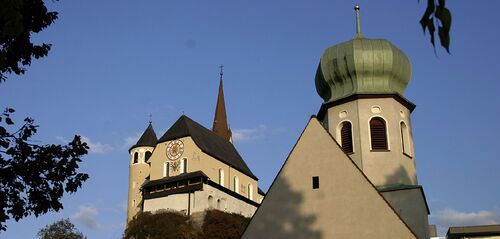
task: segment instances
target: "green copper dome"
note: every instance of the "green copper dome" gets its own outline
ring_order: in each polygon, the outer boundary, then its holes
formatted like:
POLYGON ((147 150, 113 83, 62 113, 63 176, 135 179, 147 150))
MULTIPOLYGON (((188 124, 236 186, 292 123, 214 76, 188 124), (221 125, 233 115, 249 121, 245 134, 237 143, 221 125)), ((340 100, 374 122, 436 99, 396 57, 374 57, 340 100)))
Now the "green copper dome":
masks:
MULTIPOLYGON (((331 102, 355 94, 398 94, 403 96, 404 91, 411 78, 411 65, 409 59, 403 52, 388 41, 384 39, 372 39, 364 38, 360 31, 359 16, 357 13, 357 33, 355 38, 349 41, 327 48, 321 58, 316 74, 315 82, 318 94, 323 98, 325 102, 331 102)), ((358 14, 359 7, 355 10, 358 14)))

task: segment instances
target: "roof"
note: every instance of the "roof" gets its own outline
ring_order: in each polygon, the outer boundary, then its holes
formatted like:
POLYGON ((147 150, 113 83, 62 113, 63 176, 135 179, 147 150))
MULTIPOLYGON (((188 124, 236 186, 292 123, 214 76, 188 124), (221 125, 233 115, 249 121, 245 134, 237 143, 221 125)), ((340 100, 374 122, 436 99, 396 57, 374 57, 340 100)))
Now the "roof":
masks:
POLYGON ((179 181, 183 180, 188 179, 199 177, 207 178, 208 176, 204 173, 201 171, 197 171, 189 173, 184 173, 179 175, 168 177, 166 177, 161 179, 148 181, 142 185, 143 188, 152 187, 152 186, 161 185, 166 183, 179 181))
POLYGON ((447 238, 449 239, 462 238, 465 236, 469 237, 472 236, 487 236, 500 235, 500 224, 498 225, 488 225, 474 226, 454 227, 450 227, 447 233, 447 238))
POLYGON ((167 131, 159 140, 158 143, 159 143, 184 137, 190 136, 198 147, 207 154, 223 162, 252 178, 257 180, 257 178, 251 171, 239 154, 233 144, 191 119, 185 115, 182 115, 167 131))
POLYGON ((155 147, 157 143, 157 137, 152 125, 151 121, 148 126, 144 132, 135 145, 133 145, 130 149, 137 147, 147 146, 150 147, 155 147))
POLYGON ((221 75, 221 79, 220 79, 218 95, 215 114, 214 119, 212 130, 213 132, 226 140, 230 140, 232 135, 231 131, 228 126, 225 105, 223 89, 222 74, 221 75))

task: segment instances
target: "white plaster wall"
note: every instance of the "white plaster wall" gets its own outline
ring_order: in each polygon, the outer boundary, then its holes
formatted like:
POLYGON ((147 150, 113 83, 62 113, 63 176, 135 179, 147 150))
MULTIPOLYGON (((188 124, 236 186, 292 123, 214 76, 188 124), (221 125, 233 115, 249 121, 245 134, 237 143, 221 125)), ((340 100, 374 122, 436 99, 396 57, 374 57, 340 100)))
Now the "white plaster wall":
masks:
MULTIPOLYGON (((213 197, 214 207, 212 208, 231 213, 237 213, 250 218, 256 211, 257 207, 247 203, 232 196, 209 185, 205 184, 204 183, 202 191, 197 191, 191 194, 191 213, 203 211, 210 208, 208 200, 209 195, 213 197), (221 200, 226 203, 222 203, 221 208, 217 208, 217 200, 221 200)), ((144 201, 144 211, 148 211, 152 212, 163 209, 181 211, 185 210, 187 213, 188 205, 188 201, 189 197, 187 192, 183 194, 175 194, 160 198, 148 199, 144 201)))
MULTIPOLYGON (((188 203, 188 199, 189 197, 187 193, 184 194, 176 194, 165 197, 150 199, 146 199, 144 202, 144 211, 155 212, 155 211, 165 209, 170 210, 181 211, 186 210, 187 213, 188 203)), ((190 195, 193 196, 193 194, 190 195)))
POLYGON ((192 211, 202 211, 209 208, 208 197, 212 196, 214 200, 214 208, 223 211, 240 214, 246 217, 251 217, 255 212, 257 208, 256 207, 241 200, 237 199, 232 196, 209 185, 205 184, 204 185, 203 191, 195 191, 195 203, 192 211), (221 208, 217 208, 217 200, 221 200, 227 202, 222 204, 221 208))

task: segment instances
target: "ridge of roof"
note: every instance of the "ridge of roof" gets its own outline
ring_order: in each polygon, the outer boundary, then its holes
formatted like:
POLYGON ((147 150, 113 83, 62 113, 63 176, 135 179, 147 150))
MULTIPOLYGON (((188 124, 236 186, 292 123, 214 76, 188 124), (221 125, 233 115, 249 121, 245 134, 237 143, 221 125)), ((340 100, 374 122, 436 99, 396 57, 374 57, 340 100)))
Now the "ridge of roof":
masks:
POLYGON ((136 144, 132 146, 129 150, 129 151, 134 148, 144 146, 155 147, 157 143, 157 137, 152 125, 151 121, 148 126, 139 139, 136 144))
POLYGON ((176 139, 183 137, 190 136, 198 147, 204 152, 213 157, 240 171, 246 175, 254 179, 258 179, 251 171, 235 148, 233 144, 203 126, 185 115, 182 115, 165 133, 158 141, 158 143, 176 139))

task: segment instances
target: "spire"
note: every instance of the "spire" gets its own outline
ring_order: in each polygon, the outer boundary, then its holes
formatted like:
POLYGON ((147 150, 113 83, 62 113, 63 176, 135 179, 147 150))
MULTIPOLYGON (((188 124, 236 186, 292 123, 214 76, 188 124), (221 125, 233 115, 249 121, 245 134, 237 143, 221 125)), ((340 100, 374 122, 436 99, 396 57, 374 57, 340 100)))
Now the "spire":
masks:
POLYGON ((356 13, 356 38, 363 38, 363 35, 361 31, 360 22, 360 17, 359 12, 360 8, 358 4, 356 4, 354 8, 354 9, 356 13))
POLYGON ((130 149, 132 149, 136 147, 142 147, 146 146, 151 147, 155 147, 157 143, 157 137, 155 132, 153 128, 151 118, 148 126, 139 139, 136 144, 131 147, 130 149))
POLYGON ((223 65, 219 65, 220 71, 220 80, 219 85, 217 102, 212 130, 213 132, 226 140, 231 141, 231 138, 232 134, 228 126, 226 113, 224 97, 223 88, 223 65))

